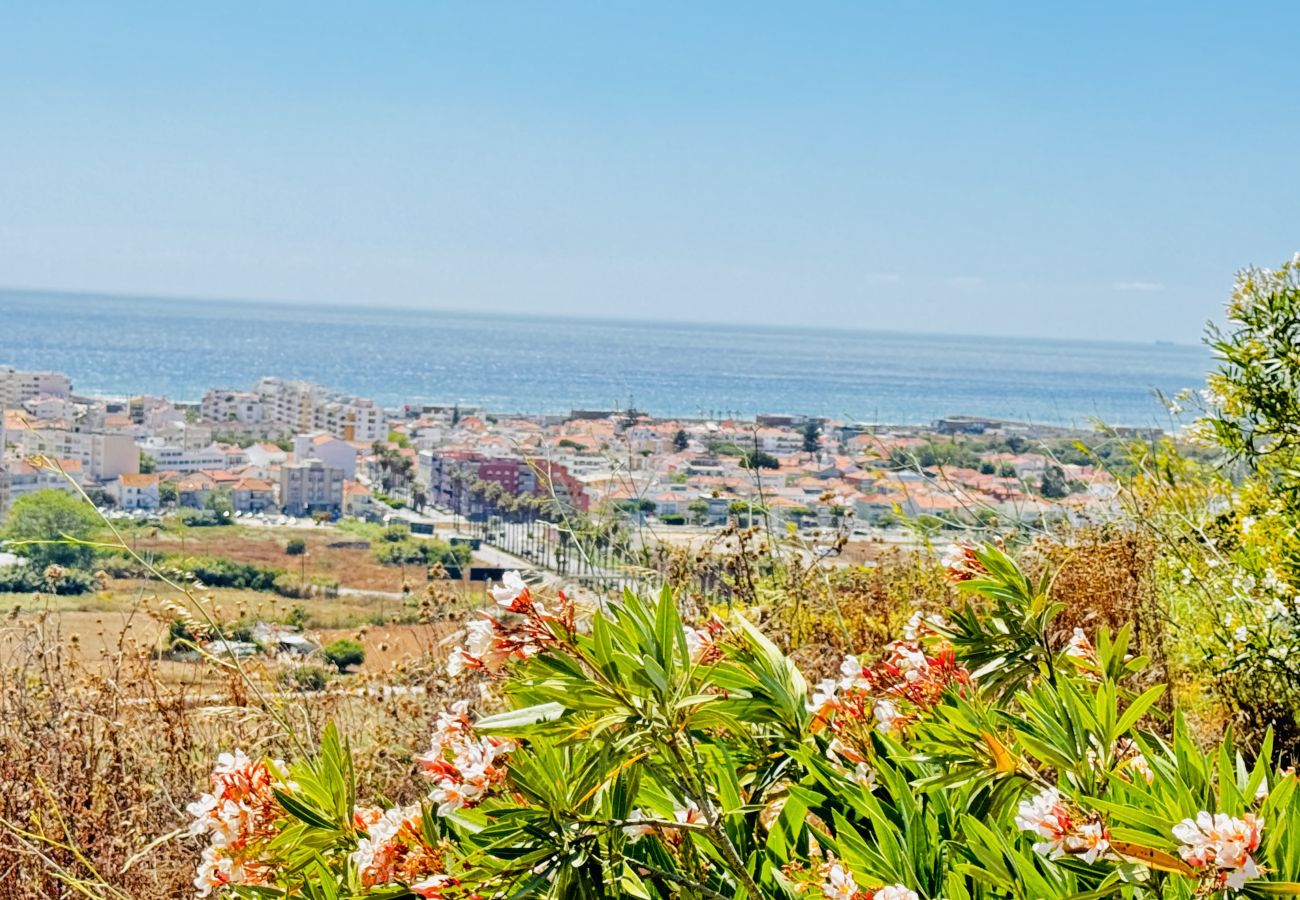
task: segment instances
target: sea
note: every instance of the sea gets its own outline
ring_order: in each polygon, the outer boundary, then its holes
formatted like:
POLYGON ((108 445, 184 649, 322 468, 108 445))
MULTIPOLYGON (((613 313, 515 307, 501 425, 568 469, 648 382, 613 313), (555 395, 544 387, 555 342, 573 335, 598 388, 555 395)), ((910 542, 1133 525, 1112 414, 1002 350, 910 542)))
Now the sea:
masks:
POLYGON ((945 416, 968 415, 1082 427, 1095 423, 1170 428, 1172 418, 1156 396, 1202 386, 1212 360, 1200 345, 894 333, 875 331, 493 315, 468 312, 0 291, 0 365, 67 372, 77 393, 112 396, 152 394, 193 402, 211 387, 247 387, 262 374, 306 379, 395 408, 428 403, 461 403, 499 412, 555 414, 577 409, 637 409, 661 417, 750 417, 762 413, 815 415, 856 422, 923 424, 945 416))

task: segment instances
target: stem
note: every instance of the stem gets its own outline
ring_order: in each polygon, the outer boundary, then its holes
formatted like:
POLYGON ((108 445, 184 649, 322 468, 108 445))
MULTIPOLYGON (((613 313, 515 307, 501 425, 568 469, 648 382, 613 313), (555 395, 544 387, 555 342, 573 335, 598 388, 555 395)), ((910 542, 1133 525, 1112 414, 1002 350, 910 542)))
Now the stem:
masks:
MULTIPOLYGON (((719 816, 706 790, 701 786, 696 797, 691 797, 703 812, 708 823, 706 833, 710 841, 723 856, 731 867, 735 875, 739 878, 747 893, 754 900, 764 900, 762 892, 750 874, 734 845, 720 824, 719 816)), ((668 749, 679 769, 679 774, 698 771, 702 768, 697 757, 694 768, 684 757, 674 736, 666 742, 668 749)))
POLYGON ((730 900, 726 896, 704 885, 680 875, 663 870, 636 859, 633 864, 637 868, 644 869, 653 877, 660 878, 690 889, 695 891, 711 900, 730 900))

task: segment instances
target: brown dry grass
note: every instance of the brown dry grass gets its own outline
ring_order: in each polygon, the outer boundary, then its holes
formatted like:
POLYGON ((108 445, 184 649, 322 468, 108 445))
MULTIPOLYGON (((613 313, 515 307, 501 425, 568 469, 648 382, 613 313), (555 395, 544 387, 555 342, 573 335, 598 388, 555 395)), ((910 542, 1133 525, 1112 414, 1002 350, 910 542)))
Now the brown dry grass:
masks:
MULTIPOLYGON (((259 619, 282 621, 296 605, 308 611, 306 633, 322 644, 341 636, 360 640, 368 655, 361 671, 374 671, 400 658, 423 655, 435 648, 452 627, 440 621, 447 616, 457 616, 465 604, 480 599, 477 585, 459 598, 459 584, 441 590, 433 615, 426 615, 421 604, 428 599, 423 593, 404 600, 381 597, 350 596, 294 600, 267 593, 217 588, 204 593, 202 601, 215 620, 259 619)), ((184 593, 159 582, 114 581, 107 590, 79 597, 0 594, 0 610, 8 610, 10 625, 29 625, 39 620, 48 628, 56 628, 68 651, 85 665, 98 665, 114 653, 127 651, 146 656, 166 646, 170 609, 190 603, 184 593)), ((153 673, 167 682, 191 679, 196 668, 193 664, 157 661, 153 673)), ((21 628, 0 629, 0 656, 9 653, 22 633, 21 628)))
MULTIPOLYGON (((157 663, 147 653, 149 628, 125 611, 41 609, 35 601, 25 610, 12 611, 0 627, 0 874, 0 899, 85 896, 68 887, 67 878, 111 885, 119 892, 95 891, 94 897, 171 898, 190 895, 198 843, 181 832, 188 819, 184 807, 203 786, 216 753, 239 747, 250 753, 294 758, 303 752, 293 736, 309 747, 328 721, 346 731, 357 753, 363 797, 410 801, 419 789, 410 758, 424 748, 440 697, 449 687, 424 655, 454 626, 445 622, 419 626, 385 626, 359 629, 369 655, 360 674, 333 680, 326 693, 282 693, 276 684, 281 665, 269 660, 248 661, 242 675, 214 663, 157 663), (375 693, 375 686, 405 684, 407 692, 375 693), (123 616, 126 624, 115 634, 109 626, 123 616), (89 629, 97 640, 82 638, 89 629)), ((357 631, 322 631, 324 639, 357 631)))
MULTIPOLYGON (((1152 660, 1147 672, 1151 682, 1177 683, 1169 661, 1169 624, 1157 598, 1155 565, 1158 549, 1148 534, 1130 529, 1091 527, 1072 530, 1067 542, 1038 542, 1025 554, 1029 570, 1036 574, 1046 569, 1052 573, 1050 595, 1064 606, 1056 621, 1059 639, 1063 644, 1074 627, 1080 627, 1090 636, 1103 626, 1114 632, 1127 625, 1132 628, 1134 648, 1152 660)), ((1167 710, 1172 708, 1172 695, 1167 693, 1161 700, 1167 710)))
POLYGON ((221 557, 243 563, 252 563, 296 573, 305 570, 306 578, 318 577, 336 581, 342 586, 364 590, 401 592, 404 579, 416 588, 426 580, 424 571, 417 567, 402 568, 382 565, 375 561, 370 550, 331 547, 330 544, 363 540, 355 535, 329 527, 292 529, 229 526, 213 528, 191 528, 179 532, 160 529, 142 530, 133 537, 132 546, 142 554, 174 554, 221 557), (291 556, 284 553, 285 542, 300 537, 307 545, 306 556, 291 556))

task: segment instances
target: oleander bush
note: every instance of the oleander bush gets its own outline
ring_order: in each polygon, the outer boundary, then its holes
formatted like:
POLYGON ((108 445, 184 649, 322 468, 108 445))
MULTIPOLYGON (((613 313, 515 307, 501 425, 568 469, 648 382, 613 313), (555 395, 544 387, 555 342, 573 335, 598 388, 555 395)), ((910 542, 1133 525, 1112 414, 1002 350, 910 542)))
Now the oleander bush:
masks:
POLYGON ((206 839, 195 882, 200 892, 252 897, 838 898, 1188 898, 1239 892, 1252 897, 1300 893, 1300 809, 1294 774, 1273 767, 1269 743, 1237 749, 1230 734, 1211 748, 1198 747, 1179 714, 1158 711, 1164 685, 1132 688, 1147 660, 1130 654, 1130 629, 1052 637, 1061 608, 1001 550, 962 550, 951 565, 966 600, 945 619, 918 616, 876 658, 847 657, 838 676, 811 686, 778 647, 738 612, 684 625, 671 591, 602 603, 536 595, 515 576, 494 592, 498 608, 473 623, 448 662, 452 675, 487 679, 505 710, 479 716, 462 700, 439 715, 429 750, 415 759, 424 790, 418 801, 391 807, 359 795, 346 739, 331 728, 316 751, 288 764, 232 752, 216 761, 210 790, 189 806, 193 833, 206 839))

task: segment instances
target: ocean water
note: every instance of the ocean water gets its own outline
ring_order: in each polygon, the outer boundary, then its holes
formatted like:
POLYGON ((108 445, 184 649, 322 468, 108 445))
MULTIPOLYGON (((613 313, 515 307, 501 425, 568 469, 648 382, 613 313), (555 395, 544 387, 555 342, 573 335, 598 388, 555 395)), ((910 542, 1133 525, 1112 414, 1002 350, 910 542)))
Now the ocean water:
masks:
POLYGON ((636 407, 660 416, 789 412, 898 424, 928 422, 943 415, 966 414, 1081 426, 1096 418, 1114 424, 1169 427, 1169 418, 1152 393, 1201 386, 1211 358, 1203 346, 1072 341, 500 316, 463 313, 32 293, 3 290, 0 294, 0 365, 67 371, 78 392, 117 395, 149 393, 196 401, 208 387, 245 387, 263 373, 312 380, 392 406, 423 402, 473 402, 501 412, 556 413, 578 408, 636 407))

